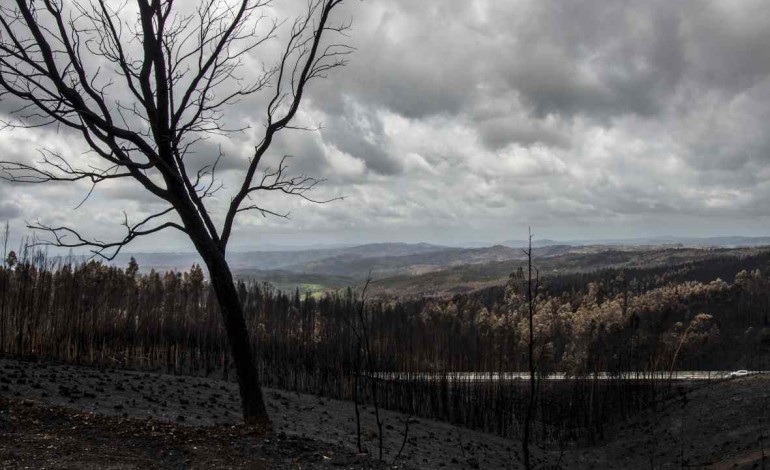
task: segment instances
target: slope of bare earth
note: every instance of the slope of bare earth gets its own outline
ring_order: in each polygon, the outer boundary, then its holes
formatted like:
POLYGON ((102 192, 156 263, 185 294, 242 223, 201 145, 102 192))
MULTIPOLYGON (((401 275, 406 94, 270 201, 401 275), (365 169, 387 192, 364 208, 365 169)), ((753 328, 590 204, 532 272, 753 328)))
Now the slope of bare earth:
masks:
POLYGON ((337 467, 360 469, 377 469, 386 467, 365 456, 357 456, 348 450, 319 441, 279 433, 270 435, 248 426, 218 426, 194 427, 137 418, 126 418, 79 412, 69 408, 0 396, 0 468, 103 470, 152 469, 156 468, 171 469, 307 469, 337 467))
MULTIPOLYGON (((218 380, 119 370, 107 370, 43 362, 27 362, 0 358, 0 396, 13 400, 12 410, 31 408, 39 413, 35 419, 42 423, 34 433, 26 433, 19 425, 9 434, 0 420, 0 468, 39 468, 25 464, 37 447, 27 447, 34 440, 42 448, 47 437, 67 427, 52 427, 44 418, 50 408, 55 416, 63 412, 60 406, 74 411, 89 423, 100 423, 86 438, 128 422, 139 431, 146 422, 159 423, 173 436, 197 435, 189 429, 199 429, 203 436, 227 436, 232 426, 240 423, 238 392, 235 384, 218 380), (112 425, 104 417, 95 422, 94 414, 116 420, 112 425), (17 406, 21 399, 30 406, 17 406)), ((284 441, 290 448, 297 442, 304 450, 293 457, 305 463, 297 467, 286 466, 282 460, 253 468, 326 468, 371 468, 378 455, 377 430, 372 407, 362 407, 362 445, 372 458, 353 464, 348 464, 357 454, 354 407, 353 403, 265 388, 265 396, 276 434, 300 441, 284 441), (343 467, 335 466, 335 455, 340 455, 343 467)), ((404 445, 405 415, 381 410, 383 424, 383 459, 388 465, 384 468, 439 469, 507 469, 517 458, 519 446, 511 441, 487 434, 457 428, 447 423, 411 418, 407 439, 404 445), (394 460, 403 444, 400 459, 394 460)), ((247 450, 242 450, 246 440, 231 440, 229 446, 219 447, 189 445, 181 441, 159 440, 154 446, 152 457, 163 451, 185 456, 178 468, 241 468, 242 462, 215 464, 185 464, 185 459, 195 462, 210 455, 234 451, 251 459, 270 458, 255 451, 253 441, 247 450)), ((153 464, 158 468, 177 468, 162 459, 153 464)), ((80 423, 76 433, 82 437, 89 425, 80 423)), ((81 468, 76 464, 47 468, 81 468)), ((281 450, 279 444, 272 443, 267 449, 281 450)), ((146 465, 137 465, 113 468, 147 468, 146 465)), ((236 435, 246 433, 240 428, 235 428, 236 435)), ((106 433, 108 441, 118 435, 106 433)), ((148 459, 146 451, 141 458, 148 459)), ((516 462, 512 468, 521 468, 516 462)))
MULTIPOLYGON (((317 468, 496 469, 521 468, 518 443, 491 435, 457 428, 447 423, 412 418, 404 445, 405 415, 383 411, 384 464, 377 463, 377 431, 371 406, 362 409, 362 444, 371 457, 357 454, 354 411, 352 403, 266 388, 265 393, 275 432, 270 436, 240 425, 236 384, 216 380, 120 370, 106 370, 42 362, 28 362, 0 358, 0 468, 105 468, 122 469, 155 468, 267 469, 278 468, 313 469, 317 468), (403 443, 402 456, 394 460, 403 443)), ((674 468, 762 468, 763 455, 770 455, 770 375, 748 377, 681 389, 677 397, 629 420, 604 428, 605 440, 595 445, 575 443, 560 451, 554 448, 535 451, 537 468, 595 469, 674 468)))
POLYGON ((680 389, 677 397, 624 423, 620 423, 605 430, 606 441, 596 446, 570 449, 562 459, 564 468, 628 468, 665 469, 669 468, 770 469, 770 375, 764 374, 718 382, 688 390, 680 389))

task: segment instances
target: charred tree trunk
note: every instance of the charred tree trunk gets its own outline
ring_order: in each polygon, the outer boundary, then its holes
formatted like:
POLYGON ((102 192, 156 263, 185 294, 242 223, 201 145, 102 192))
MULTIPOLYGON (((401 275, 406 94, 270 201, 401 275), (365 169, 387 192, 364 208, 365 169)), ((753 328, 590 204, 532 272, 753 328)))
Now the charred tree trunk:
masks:
POLYGON ((247 327, 243 313, 243 309, 228 265, 222 255, 213 259, 205 259, 210 275, 212 285, 216 294, 230 346, 233 361, 236 370, 244 422, 253 425, 271 425, 265 405, 247 327))
MULTIPOLYGON (((187 234, 206 265, 223 321, 237 375, 244 422, 251 425, 271 426, 265 405, 247 327, 237 289, 225 255, 225 250, 213 239, 196 207, 187 199, 181 198, 175 201, 174 207, 184 224, 187 234)), ((178 181, 168 178, 167 186, 181 192, 178 181)))
POLYGON ((183 202, 177 207, 177 211, 184 222, 190 237, 207 266, 211 282, 222 317, 236 371, 244 423, 251 425, 271 426, 265 405, 248 330, 244 316, 243 309, 233 277, 224 253, 210 237, 192 205, 183 202))
POLYGON ((530 230, 528 241, 528 248, 525 252, 527 259, 527 266, 528 270, 527 279, 527 289, 526 293, 528 324, 528 338, 527 342, 528 354, 529 386, 529 393, 527 407, 525 416, 524 431, 522 441, 522 448, 525 467, 528 470, 532 468, 530 448, 531 432, 535 409, 536 378, 535 380, 536 365, 534 359, 534 343, 533 318, 535 311, 535 299, 539 285, 539 275, 533 279, 532 250, 532 235, 530 230))

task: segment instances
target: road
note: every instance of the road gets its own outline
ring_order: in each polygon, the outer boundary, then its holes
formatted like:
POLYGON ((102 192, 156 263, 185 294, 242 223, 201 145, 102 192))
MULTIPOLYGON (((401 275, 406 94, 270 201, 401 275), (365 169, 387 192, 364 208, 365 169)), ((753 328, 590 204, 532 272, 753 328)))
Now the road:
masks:
MULTIPOLYGON (((386 380, 401 381, 419 380, 424 381, 438 381, 445 380, 455 382, 485 382, 529 380, 530 376, 528 372, 481 373, 473 372, 431 373, 426 372, 414 373, 380 372, 372 375, 386 380)), ((630 372, 614 373, 603 372, 589 374, 581 378, 601 381, 622 380, 650 380, 699 381, 720 380, 730 378, 730 374, 735 371, 658 371, 653 374, 647 373, 630 372)), ((575 376, 569 376, 564 373, 557 372, 542 376, 541 380, 554 381, 574 380, 575 376)), ((747 371, 747 375, 753 375, 767 373, 769 371, 747 371)))

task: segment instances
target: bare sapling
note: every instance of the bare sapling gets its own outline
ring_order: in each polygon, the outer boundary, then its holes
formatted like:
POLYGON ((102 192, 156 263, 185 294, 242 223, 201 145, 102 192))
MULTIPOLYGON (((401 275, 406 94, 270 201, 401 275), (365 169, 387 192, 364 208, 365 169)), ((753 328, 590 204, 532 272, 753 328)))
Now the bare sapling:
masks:
POLYGON ((400 458, 407 443, 409 434, 409 426, 412 419, 413 413, 413 409, 410 409, 409 413, 405 420, 404 425, 403 439, 399 450, 393 460, 392 465, 395 465, 396 461, 400 458))
POLYGON ((378 460, 383 461, 383 424, 380 414, 378 392, 378 379, 376 376, 376 371, 374 359, 372 352, 370 334, 370 330, 367 326, 366 292, 371 282, 371 271, 362 290, 361 303, 358 312, 358 317, 360 329, 360 334, 363 341, 367 370, 366 374, 370 384, 370 388, 375 415, 375 419, 378 430, 378 460))

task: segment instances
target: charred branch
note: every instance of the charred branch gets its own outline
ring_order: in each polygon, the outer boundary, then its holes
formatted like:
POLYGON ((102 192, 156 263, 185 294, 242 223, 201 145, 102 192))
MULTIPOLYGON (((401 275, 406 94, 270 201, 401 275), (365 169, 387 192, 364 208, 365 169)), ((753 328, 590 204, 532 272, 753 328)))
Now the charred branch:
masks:
POLYGON ((68 227, 55 227, 44 225, 38 222, 26 225, 31 229, 47 233, 54 238, 50 241, 40 241, 32 243, 31 246, 53 246, 69 248, 88 248, 92 255, 100 257, 106 260, 112 260, 119 254, 121 250, 135 238, 159 232, 166 229, 172 228, 187 234, 187 230, 176 222, 167 221, 154 226, 148 224, 171 213, 174 208, 169 208, 161 212, 153 214, 134 224, 129 223, 128 217, 124 212, 124 221, 122 225, 127 230, 123 239, 111 242, 85 238, 77 231, 68 227))

